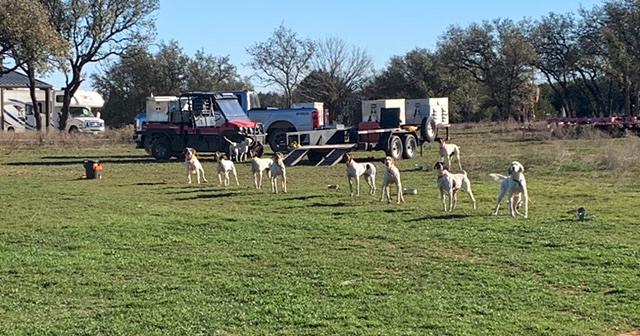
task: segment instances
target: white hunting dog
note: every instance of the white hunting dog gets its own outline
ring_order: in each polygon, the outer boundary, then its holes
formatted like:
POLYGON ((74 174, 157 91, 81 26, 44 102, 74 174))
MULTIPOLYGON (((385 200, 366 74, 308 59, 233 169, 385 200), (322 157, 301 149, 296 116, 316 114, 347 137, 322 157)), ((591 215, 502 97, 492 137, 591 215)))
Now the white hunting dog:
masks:
POLYGON ((354 196, 352 181, 352 179, 356 179, 356 196, 360 196, 360 176, 364 176, 366 181, 370 187, 370 194, 374 195, 376 190, 375 181, 376 170, 375 166, 371 163, 356 163, 351 154, 345 154, 346 166, 346 172, 350 189, 350 195, 354 196))
POLYGON ((251 161, 251 170, 253 175, 254 181, 254 185, 256 189, 261 189, 262 183, 262 176, 264 171, 270 169, 270 167, 273 163, 273 159, 265 158, 254 157, 251 161))
POLYGON ((397 184, 397 205, 404 201, 402 185, 400 177, 400 173, 398 169, 395 165, 395 160, 390 157, 386 157, 383 161, 385 168, 383 179, 382 194, 380 201, 382 202, 386 195, 388 204, 391 202, 390 191, 390 184, 397 184))
POLYGON ((443 138, 437 138, 433 141, 439 143, 439 153, 440 159, 445 161, 447 165, 447 169, 451 169, 451 157, 456 156, 460 170, 462 170, 460 159, 460 149, 458 145, 452 144, 447 144, 443 138))
POLYGON ((494 213, 494 215, 497 215, 502 200, 505 195, 508 197, 508 204, 511 216, 515 218, 516 214, 523 215, 526 219, 528 216, 528 205, 529 199, 526 181, 524 174, 524 169, 523 165, 516 161, 512 161, 509 165, 507 169, 509 176, 505 176, 500 174, 488 174, 495 180, 501 183, 500 191, 494 213), (522 214, 517 210, 522 205, 524 205, 524 214, 522 214))
POLYGON ((203 167, 196 156, 196 150, 192 148, 187 147, 184 151, 185 156, 185 160, 187 175, 187 181, 190 185, 192 183, 191 174, 195 173, 197 177, 197 183, 200 184, 200 176, 205 181, 203 182, 208 182, 205 177, 203 167))
POLYGON ((269 168, 269 173, 271 184, 273 194, 274 193, 278 193, 277 186, 277 179, 279 175, 282 180, 282 188, 284 193, 287 193, 287 183, 286 170, 285 165, 283 161, 284 158, 282 153, 278 152, 274 154, 272 161, 273 160, 269 168))
POLYGON ((247 158, 247 154, 251 155, 249 151, 252 139, 248 138, 240 142, 234 142, 229 139, 225 136, 224 138, 229 144, 229 155, 231 160, 235 160, 236 162, 240 161, 244 162, 247 158))
POLYGON ((466 191, 471 199, 473 207, 473 209, 476 209, 476 201, 472 193, 470 181, 465 171, 461 174, 451 174, 446 168, 443 162, 435 162, 434 169, 438 171, 437 185, 439 189, 444 211, 447 212, 447 208, 445 198, 445 194, 449 200, 449 207, 448 211, 451 212, 455 207, 457 203, 457 192, 461 189, 466 191))
POLYGON ((219 185, 222 185, 222 175, 225 175, 224 184, 225 187, 229 185, 230 180, 229 176, 229 172, 232 172, 235 178, 236 184, 239 185, 235 166, 233 162, 225 158, 224 154, 216 152, 214 156, 217 162, 217 170, 219 181, 219 185))

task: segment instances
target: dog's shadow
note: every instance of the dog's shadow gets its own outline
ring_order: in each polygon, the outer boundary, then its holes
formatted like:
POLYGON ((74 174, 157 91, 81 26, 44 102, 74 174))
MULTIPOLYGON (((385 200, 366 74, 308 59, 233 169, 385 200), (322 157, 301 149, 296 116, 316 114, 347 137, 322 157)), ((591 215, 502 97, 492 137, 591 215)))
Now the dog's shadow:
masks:
POLYGON ((428 216, 412 219, 407 220, 407 222, 416 222, 428 220, 445 220, 458 219, 462 219, 471 217, 470 215, 462 214, 444 214, 442 215, 428 216))
POLYGON ((201 194, 191 197, 180 198, 176 198, 177 201, 184 201, 200 199, 214 199, 228 197, 232 197, 238 195, 238 193, 234 192, 226 192, 228 193, 214 194, 201 194))

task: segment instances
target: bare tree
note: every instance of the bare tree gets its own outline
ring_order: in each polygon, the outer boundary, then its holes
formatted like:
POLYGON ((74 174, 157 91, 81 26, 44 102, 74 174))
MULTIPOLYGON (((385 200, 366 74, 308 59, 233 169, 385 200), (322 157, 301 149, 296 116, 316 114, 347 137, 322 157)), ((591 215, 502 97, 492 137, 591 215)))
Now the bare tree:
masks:
POLYGON ((69 42, 71 46, 71 55, 67 60, 70 72, 65 74, 67 79, 64 94, 62 113, 60 117, 60 129, 65 129, 71 99, 83 81, 82 72, 85 65, 104 60, 114 55, 122 55, 127 49, 145 43, 151 39, 154 28, 154 20, 150 15, 159 8, 159 0, 41 0, 51 12, 53 18, 57 28, 69 42))
POLYGON ((371 58, 365 50, 357 47, 348 45, 344 40, 336 37, 330 37, 318 42, 316 51, 312 60, 313 72, 305 78, 298 91, 305 98, 324 102, 330 113, 330 120, 333 120, 334 114, 341 115, 347 112, 342 110, 349 96, 356 92, 371 75, 373 70, 373 66, 371 58))
POLYGON ((253 58, 248 65, 255 71, 255 76, 267 85, 276 85, 280 87, 287 99, 287 103, 290 107, 293 102, 293 92, 299 83, 309 72, 309 66, 315 50, 315 46, 314 42, 308 39, 300 39, 292 30, 280 25, 266 42, 257 43, 245 51, 253 58))

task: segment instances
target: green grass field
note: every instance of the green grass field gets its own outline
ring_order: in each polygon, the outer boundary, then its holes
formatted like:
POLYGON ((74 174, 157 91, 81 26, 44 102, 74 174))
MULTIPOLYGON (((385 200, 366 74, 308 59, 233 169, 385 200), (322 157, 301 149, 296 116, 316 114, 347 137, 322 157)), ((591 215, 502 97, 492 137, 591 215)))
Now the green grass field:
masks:
MULTIPOLYGON (((274 335, 390 335, 614 335, 640 328, 640 179, 640 139, 551 140, 544 136, 524 136, 519 133, 499 134, 483 127, 453 127, 452 141, 462 146, 462 164, 470 175, 479 208, 472 211, 467 195, 460 193, 458 207, 450 214, 442 212, 434 171, 412 171, 415 164, 431 167, 436 160, 436 148, 425 149, 424 156, 399 163, 405 187, 418 189, 418 195, 407 195, 405 205, 379 203, 380 192, 371 197, 363 180, 361 197, 349 198, 344 165, 319 168, 304 166, 289 167, 289 194, 271 195, 266 178, 262 192, 253 189, 248 164, 237 165, 241 187, 219 188, 210 157, 202 157, 210 184, 187 185, 183 163, 157 163, 129 145, 82 149, 43 149, 0 151, 0 335, 274 335), (500 186, 487 175, 504 172, 512 159, 524 163, 531 197, 528 219, 508 217, 505 202, 499 216, 490 215, 500 186), (84 158, 101 159, 104 163, 103 180, 82 180, 84 158), (578 222, 574 210, 586 206, 588 221, 578 222), (339 190, 328 189, 327 184, 340 184, 339 190)), ((357 153, 360 159, 383 157, 383 152, 357 153)))

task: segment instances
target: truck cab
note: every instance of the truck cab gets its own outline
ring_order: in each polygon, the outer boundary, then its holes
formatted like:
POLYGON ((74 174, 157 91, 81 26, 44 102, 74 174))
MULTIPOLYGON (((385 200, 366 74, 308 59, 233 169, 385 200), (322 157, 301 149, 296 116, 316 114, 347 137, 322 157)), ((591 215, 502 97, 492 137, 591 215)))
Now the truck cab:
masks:
POLYGON ((143 148, 157 160, 168 160, 173 156, 181 160, 184 148, 191 147, 200 152, 227 152, 229 143, 225 138, 237 143, 250 137, 252 146, 259 142, 264 142, 265 136, 263 126, 259 123, 250 120, 233 94, 229 93, 197 92, 190 92, 177 97, 166 99, 164 105, 160 98, 151 103, 161 103, 156 113, 147 106, 146 121, 140 124, 140 130, 134 135, 138 148, 143 148), (166 109, 161 108, 166 104, 166 109))

